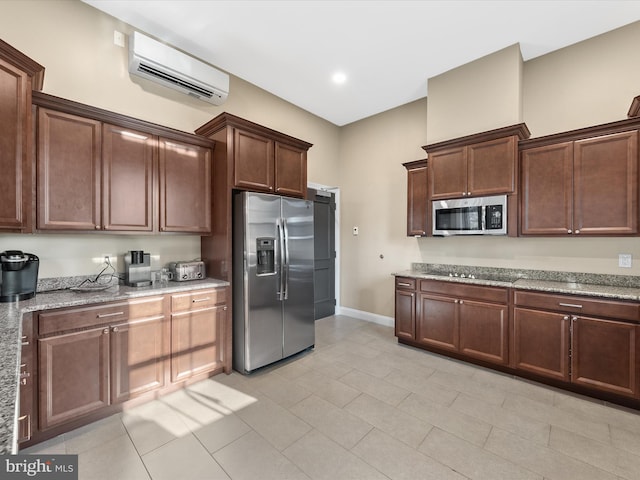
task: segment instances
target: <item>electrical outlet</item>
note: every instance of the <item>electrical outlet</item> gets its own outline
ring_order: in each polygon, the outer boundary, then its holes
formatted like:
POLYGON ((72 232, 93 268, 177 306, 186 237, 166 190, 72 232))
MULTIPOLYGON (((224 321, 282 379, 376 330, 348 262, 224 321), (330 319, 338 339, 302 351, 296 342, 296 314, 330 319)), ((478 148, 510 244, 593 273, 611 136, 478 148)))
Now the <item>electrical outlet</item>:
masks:
POLYGON ((358 226, 354 226, 353 229, 353 236, 357 236, 359 234, 359 230, 358 226))
POLYGON ((632 255, 630 254, 619 254, 619 267, 624 268, 631 268, 632 266, 632 255))

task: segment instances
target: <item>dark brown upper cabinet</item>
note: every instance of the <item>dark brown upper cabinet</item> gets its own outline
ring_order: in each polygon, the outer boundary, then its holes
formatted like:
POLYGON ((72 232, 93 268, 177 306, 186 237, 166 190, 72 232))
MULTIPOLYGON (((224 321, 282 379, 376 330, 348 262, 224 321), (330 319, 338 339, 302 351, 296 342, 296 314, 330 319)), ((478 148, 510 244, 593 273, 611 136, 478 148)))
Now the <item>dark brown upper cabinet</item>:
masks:
POLYGON ((421 147, 428 153, 429 165, 429 187, 431 199, 442 199, 501 194, 511 194, 517 191, 517 173, 518 141, 529 137, 529 131, 524 123, 428 145, 421 147))
POLYGON ((425 236, 430 234, 428 203, 428 164, 426 159, 415 161, 402 164, 407 170, 407 236, 425 236))
POLYGON ((43 84, 44 74, 44 67, 1 40, 0 41, 0 172, 0 232, 28 232, 32 230, 33 221, 31 204, 32 200, 33 171, 32 164, 32 121, 31 100, 32 90, 40 90, 43 84))
MULTIPOLYGON (((613 123, 599 128, 592 128, 528 141, 521 144, 521 174, 522 178, 520 235, 597 235, 601 236, 618 235, 634 235, 638 233, 638 130, 616 131, 613 123), (598 135, 604 129, 612 132, 598 135)), ((624 122, 617 122, 620 126, 625 127, 624 122)))
POLYGON ((158 232, 172 232, 206 234, 211 232, 211 183, 213 142, 205 138, 181 132, 44 94, 36 94, 33 101, 38 108, 37 160, 38 169, 37 184, 37 230, 55 230, 127 232, 153 233, 158 232))
POLYGON ((231 173, 231 187, 244 190, 271 193, 302 198, 306 198, 307 180, 307 152, 311 144, 227 113, 223 113, 196 130, 197 134, 213 138, 224 129, 228 137, 226 141, 231 173))

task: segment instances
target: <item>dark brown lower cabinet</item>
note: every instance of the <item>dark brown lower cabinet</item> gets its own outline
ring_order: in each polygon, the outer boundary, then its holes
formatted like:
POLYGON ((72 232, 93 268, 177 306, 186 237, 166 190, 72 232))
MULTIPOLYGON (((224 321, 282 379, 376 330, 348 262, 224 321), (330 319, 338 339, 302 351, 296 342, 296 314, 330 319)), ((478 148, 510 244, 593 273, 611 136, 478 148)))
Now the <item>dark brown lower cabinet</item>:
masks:
POLYGON ((514 374, 543 381, 547 379, 550 384, 640 409, 640 302, 512 289, 512 293, 506 288, 406 277, 396 277, 395 333, 399 342, 488 366, 514 374))
POLYGON ((415 339, 416 317, 416 280, 411 278, 396 277, 395 306, 395 333, 396 337, 411 340, 415 339))
POLYGON ((517 291, 514 296, 513 335, 513 367, 519 370, 585 387, 592 391, 598 391, 636 399, 640 399, 640 363, 638 359, 639 306, 637 302, 628 302, 582 297, 517 291))
POLYGON ((638 333, 639 326, 630 323, 577 316, 573 316, 572 320, 571 353, 571 381, 576 384, 616 394, 638 398, 639 394, 638 333))
POLYGON ((159 295, 45 311, 23 316, 23 337, 18 434, 20 446, 26 447, 118 411, 131 401, 137 404, 178 389, 191 382, 231 369, 227 335, 228 327, 227 303, 228 293, 226 287, 188 291, 167 295, 159 295), (33 346, 32 338, 36 339, 37 351, 33 346))
POLYGON ((172 300, 171 329, 171 382, 178 382, 203 373, 222 371, 224 360, 224 349, 225 328, 227 312, 226 301, 226 291, 223 289, 213 290, 197 291, 173 295, 172 300))
POLYGON ((420 344, 428 345, 447 350, 457 351, 459 343, 459 322, 457 304, 457 299, 420 293, 418 300, 418 315, 416 331, 416 339, 420 344))
POLYGON ((168 355, 168 325, 164 313, 165 298, 157 296, 102 305, 58 310, 39 314, 39 331, 42 335, 38 342, 39 416, 39 429, 45 430, 71 421, 162 387, 166 384, 166 359, 168 355))
POLYGON ((513 361, 515 368, 536 374, 564 381, 569 381, 569 354, 570 316, 560 313, 548 312, 522 308, 515 308, 513 319, 513 361))
POLYGON ((508 310, 507 305, 493 304, 468 300, 459 300, 460 323, 459 330, 459 349, 462 354, 492 363, 506 365, 508 361, 508 310))
POLYGON ((111 403, 121 402, 140 395, 149 391, 161 388, 165 385, 165 358, 167 350, 166 320, 163 315, 116 325, 111 330, 110 347, 111 361, 111 403))
POLYGON ((467 357, 495 364, 506 365, 509 359, 508 348, 509 317, 507 301, 507 292, 506 288, 487 287, 429 280, 419 280, 420 288, 416 295, 415 306, 409 303, 411 299, 398 286, 398 282, 407 280, 399 277, 396 281, 396 335, 400 340, 415 341, 418 345, 443 351, 455 352, 467 357), (410 308, 415 308, 415 339, 403 334, 402 327, 408 323, 406 319, 410 308))
POLYGON ((106 407, 109 403, 109 329, 100 327, 78 332, 63 334, 39 340, 39 366, 38 370, 40 382, 39 389, 39 428, 44 430, 106 407))

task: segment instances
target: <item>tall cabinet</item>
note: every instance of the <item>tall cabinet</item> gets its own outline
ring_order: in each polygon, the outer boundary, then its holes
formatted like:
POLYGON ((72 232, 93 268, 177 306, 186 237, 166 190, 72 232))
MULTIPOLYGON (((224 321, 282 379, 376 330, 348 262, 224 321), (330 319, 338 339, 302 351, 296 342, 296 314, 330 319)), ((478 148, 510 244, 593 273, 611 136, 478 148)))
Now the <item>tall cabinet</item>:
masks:
POLYGON ((0 41, 0 172, 0 232, 29 232, 32 224, 31 206, 32 198, 32 145, 31 141, 32 129, 31 96, 33 90, 39 90, 43 87, 44 67, 1 40, 0 41))
MULTIPOLYGON (((213 171, 212 182, 213 200, 211 214, 212 235, 201 237, 201 256, 206 265, 208 275, 227 281, 232 282, 232 194, 234 190, 244 190, 270 193, 300 198, 305 198, 307 194, 307 152, 311 144, 225 112, 198 128, 194 133, 214 140, 216 145, 213 158, 213 171)), ((229 307, 224 316, 226 328, 224 355, 225 372, 230 372, 232 361, 232 311, 229 307)))

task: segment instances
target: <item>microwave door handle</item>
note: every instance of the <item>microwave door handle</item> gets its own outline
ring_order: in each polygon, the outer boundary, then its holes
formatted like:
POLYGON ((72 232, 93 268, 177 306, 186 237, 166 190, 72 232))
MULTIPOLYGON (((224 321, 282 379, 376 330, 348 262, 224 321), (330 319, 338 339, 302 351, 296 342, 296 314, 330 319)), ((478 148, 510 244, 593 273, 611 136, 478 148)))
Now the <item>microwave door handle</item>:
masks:
POLYGON ((487 208, 484 204, 481 208, 482 208, 481 219, 481 229, 484 233, 487 229, 486 222, 487 208))

